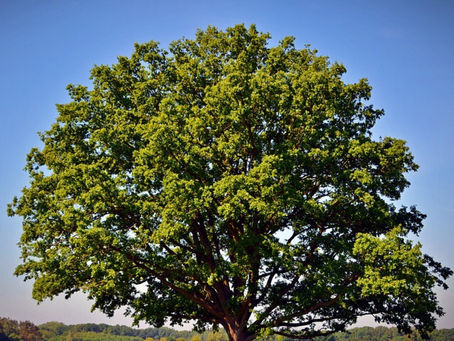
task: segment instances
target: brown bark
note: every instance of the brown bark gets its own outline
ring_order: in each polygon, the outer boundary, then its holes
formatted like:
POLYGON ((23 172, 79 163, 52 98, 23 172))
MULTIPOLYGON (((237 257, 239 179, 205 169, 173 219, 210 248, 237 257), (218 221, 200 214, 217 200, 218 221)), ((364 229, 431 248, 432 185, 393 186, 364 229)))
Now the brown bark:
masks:
POLYGON ((226 322, 227 323, 223 323, 224 329, 226 330, 229 340, 230 341, 250 341, 255 339, 255 335, 247 331, 244 327, 240 327, 238 324, 234 323, 230 323, 226 322))

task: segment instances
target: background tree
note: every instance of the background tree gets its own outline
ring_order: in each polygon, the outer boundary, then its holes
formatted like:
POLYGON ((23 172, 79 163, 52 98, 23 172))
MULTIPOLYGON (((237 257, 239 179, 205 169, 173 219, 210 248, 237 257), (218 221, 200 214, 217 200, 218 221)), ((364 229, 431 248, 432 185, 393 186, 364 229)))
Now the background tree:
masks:
POLYGON ((275 334, 292 338, 309 338, 344 329, 362 315, 374 314, 377 320, 397 325, 404 332, 414 326, 424 334, 434 328, 435 318, 442 313, 433 290, 435 285, 447 286, 443 282, 452 272, 421 252, 421 246, 405 238, 410 233, 419 234, 424 216, 413 207, 396 209, 392 203, 409 184, 403 174, 418 169, 404 141, 388 137, 375 141, 370 131, 383 112, 367 104, 372 89, 364 79, 354 84, 343 83, 344 66, 317 55, 315 49, 296 49, 290 36, 274 47, 268 46, 270 36, 240 25, 220 31, 212 27, 197 33, 195 40, 182 39, 171 44, 168 51, 160 49, 155 41, 136 46, 131 58, 119 57, 117 64, 92 68, 93 88, 68 85, 72 102, 58 106, 58 121, 41 136, 44 146, 29 153, 26 167, 32 180, 19 199, 14 199, 9 212, 23 217, 23 234, 20 242, 23 262, 15 272, 34 281, 33 297, 39 301, 62 293, 67 297, 82 289, 94 302, 94 306, 110 315, 122 305, 136 319, 156 325, 196 320, 199 327, 222 324, 231 340, 251 340, 261 335, 275 334))
POLYGON ((19 324, 19 334, 20 340, 25 341, 39 341, 43 340, 43 339, 38 327, 31 322, 29 321, 21 321, 19 324))
POLYGON ((0 318, 0 340, 3 341, 12 340, 17 341, 15 340, 20 340, 19 335, 19 324, 17 321, 7 318, 0 318))

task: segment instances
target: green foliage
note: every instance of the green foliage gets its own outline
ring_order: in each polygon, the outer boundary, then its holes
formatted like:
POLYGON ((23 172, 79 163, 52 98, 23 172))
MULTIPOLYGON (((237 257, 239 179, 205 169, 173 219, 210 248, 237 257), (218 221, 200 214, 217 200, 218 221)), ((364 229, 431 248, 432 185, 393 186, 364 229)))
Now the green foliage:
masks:
POLYGON ((204 341, 227 341, 228 339, 227 335, 226 334, 224 331, 209 331, 205 333, 204 334, 204 341))
MULTIPOLYGON (((355 328, 343 333, 336 333, 327 337, 319 337, 314 340, 317 341, 421 341, 424 339, 418 333, 414 332, 408 335, 404 335, 398 332, 397 328, 375 327, 377 328, 365 327, 360 328, 355 328)), ((430 333, 429 340, 434 341, 446 341, 454 339, 454 329, 443 329, 439 330, 436 330, 430 333)))
POLYGON ((37 326, 29 321, 23 321, 19 322, 6 318, 0 318, 0 340, 5 341, 9 340, 14 341, 39 341, 43 340, 42 336, 37 326))
MULTIPOLYGON (((150 341, 158 340, 181 341, 199 340, 206 341, 224 341, 228 340, 227 335, 224 330, 217 331, 211 330, 205 332, 201 334, 185 331, 178 331, 167 328, 157 328, 137 329, 124 326, 114 326, 103 324, 90 324, 68 325, 57 322, 48 322, 37 327, 28 322, 19 322, 5 318, 0 318, 0 340, 30 340, 63 341, 69 340, 78 341, 104 340, 117 341, 137 341, 141 340, 150 341), (35 335, 42 334, 42 339, 20 335, 20 325, 29 326, 28 330, 33 330, 35 335)), ((423 341, 421 335, 414 331, 407 335, 398 332, 397 328, 378 327, 374 328, 368 327, 349 329, 347 332, 335 333, 329 336, 319 337, 315 337, 314 341, 404 341, 408 340, 417 341, 423 341)), ((454 329, 443 329, 431 331, 429 340, 434 341, 446 341, 454 339, 454 329)), ((289 338, 278 335, 257 339, 263 341, 289 341, 289 338)))
POLYGON ((69 325, 69 326, 56 322, 49 322, 39 326, 40 330, 43 335, 46 335, 45 340, 56 341, 70 339, 74 340, 78 339, 89 340, 96 338, 104 340, 116 340, 135 341, 149 338, 151 340, 159 340, 166 337, 169 341, 173 341, 182 336, 184 340, 188 340, 192 333, 185 331, 178 331, 168 328, 156 328, 138 329, 117 325, 114 326, 105 324, 87 324, 69 325))
POLYGON ((44 146, 32 149, 26 160, 31 182, 9 208, 9 213, 23 217, 22 260, 15 273, 34 281, 33 297, 39 301, 63 293, 68 297, 81 289, 94 301, 94 306, 109 315, 123 305, 134 318, 160 327, 166 320, 173 324, 196 320, 198 329, 222 324, 231 340, 250 340, 275 334, 285 337, 306 338, 334 333, 355 322, 358 315, 371 314, 408 332, 411 325, 425 333, 433 329, 436 316, 443 313, 432 290, 453 272, 422 253, 405 235, 420 232, 424 215, 411 206, 398 209, 392 204, 409 184, 404 173, 418 169, 404 141, 393 138, 373 139, 371 129, 383 112, 367 104, 372 90, 366 79, 350 85, 341 80, 346 68, 308 48, 295 49, 293 38, 286 37, 275 47, 268 46, 270 35, 239 25, 222 32, 213 27, 198 32, 194 40, 182 39, 171 44, 167 52, 153 42, 137 45, 131 57, 119 57, 117 64, 96 66, 91 73, 93 87, 68 85, 71 103, 58 105, 58 121, 41 136, 44 146))

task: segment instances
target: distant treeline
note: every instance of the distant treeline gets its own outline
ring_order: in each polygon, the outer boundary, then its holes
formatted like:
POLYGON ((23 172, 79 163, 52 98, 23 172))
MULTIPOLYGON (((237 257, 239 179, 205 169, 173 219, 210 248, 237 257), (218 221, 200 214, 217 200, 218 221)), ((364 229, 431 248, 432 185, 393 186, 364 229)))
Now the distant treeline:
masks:
POLYGON ((31 322, 27 321, 23 321, 19 322, 8 318, 0 318, 0 341, 9 340, 16 340, 39 341, 44 340, 40 331, 38 327, 31 322))
MULTIPOLYGON (((68 325, 58 322, 50 322, 37 326, 28 321, 20 322, 6 318, 0 318, 0 341, 12 340, 17 341, 100 341, 202 341, 228 341, 225 331, 207 331, 201 334, 189 331, 179 331, 169 328, 152 328, 140 329, 117 325, 115 326, 104 324, 86 324, 68 325)), ((422 341, 421 337, 415 333, 411 335, 401 335, 396 328, 378 327, 363 327, 361 328, 354 328, 344 333, 338 333, 325 337, 318 337, 313 341, 422 341)), ((430 341, 454 341, 454 329, 441 329, 433 332, 430 337, 430 341)), ((262 339, 262 341, 290 341, 290 339, 280 336, 272 336, 262 339)))

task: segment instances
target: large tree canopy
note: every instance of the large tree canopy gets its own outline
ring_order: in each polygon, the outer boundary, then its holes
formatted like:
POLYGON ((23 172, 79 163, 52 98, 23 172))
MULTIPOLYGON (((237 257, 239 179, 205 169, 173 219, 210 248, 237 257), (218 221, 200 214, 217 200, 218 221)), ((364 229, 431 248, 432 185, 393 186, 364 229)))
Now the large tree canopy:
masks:
POLYGON ((443 314, 434 293, 434 286, 443 286, 451 271, 421 252, 421 246, 408 240, 407 234, 420 232, 424 215, 412 207, 397 208, 392 204, 409 184, 404 173, 418 169, 404 141, 388 137, 375 140, 370 131, 383 112, 368 104, 371 88, 365 79, 349 85, 341 79, 346 67, 318 55, 316 50, 295 48, 292 37, 284 38, 276 47, 269 47, 270 36, 240 25, 221 31, 213 27, 197 32, 195 40, 182 39, 172 43, 166 52, 154 42, 137 45, 131 57, 120 57, 114 66, 95 66, 91 72, 92 88, 68 85, 71 103, 59 105, 57 122, 41 136, 44 147, 32 149, 26 161, 31 183, 11 205, 9 212, 23 217, 22 260, 15 273, 34 281, 33 297, 39 301, 63 293, 67 296, 82 290, 94 301, 94 307, 110 314, 123 305, 134 318, 156 325, 196 320, 198 327, 222 325, 232 340, 252 340, 260 335, 275 334, 296 338, 307 338, 344 329, 362 315, 373 314, 377 320, 397 325, 403 332, 415 327, 424 333, 434 328, 436 316, 443 314))

